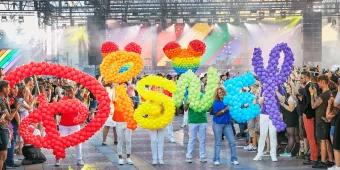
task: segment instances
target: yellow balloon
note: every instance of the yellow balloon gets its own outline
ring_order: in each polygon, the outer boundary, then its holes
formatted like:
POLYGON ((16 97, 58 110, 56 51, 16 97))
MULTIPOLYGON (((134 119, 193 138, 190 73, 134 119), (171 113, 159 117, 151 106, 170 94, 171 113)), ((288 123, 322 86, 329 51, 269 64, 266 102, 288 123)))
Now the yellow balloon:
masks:
POLYGON ((170 92, 170 93, 174 93, 176 89, 176 85, 174 81, 168 80, 160 76, 150 75, 140 80, 137 84, 136 89, 140 95, 145 101, 140 104, 134 113, 134 118, 139 126, 146 129, 155 130, 164 128, 173 120, 175 111, 175 106, 174 102, 171 97, 168 96, 161 92, 147 90, 146 87, 159 87, 170 92))

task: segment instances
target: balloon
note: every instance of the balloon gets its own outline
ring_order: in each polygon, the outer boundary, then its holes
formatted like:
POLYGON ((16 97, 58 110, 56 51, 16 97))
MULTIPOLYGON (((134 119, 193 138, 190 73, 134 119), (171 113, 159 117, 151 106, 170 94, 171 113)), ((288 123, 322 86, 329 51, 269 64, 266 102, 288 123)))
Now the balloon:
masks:
POLYGON ((190 70, 180 76, 176 86, 177 88, 176 92, 175 92, 173 98, 174 96, 175 105, 178 107, 182 105, 186 91, 188 90, 188 99, 190 104, 189 107, 196 112, 201 112, 208 111, 212 105, 214 100, 215 94, 215 92, 218 86, 219 78, 216 68, 210 67, 208 70, 208 74, 207 85, 205 88, 205 93, 201 93, 201 82, 199 78, 190 70))
POLYGON ((163 50, 165 54, 168 58, 172 60, 171 62, 172 66, 177 73, 180 74, 184 73, 189 70, 191 70, 195 73, 199 67, 200 63, 201 57, 204 54, 206 46, 205 45, 202 41, 198 40, 194 40, 189 43, 189 44, 187 49, 181 49, 181 46, 176 42, 170 42, 166 45, 164 46, 163 50))
POLYGON ((279 87, 284 84, 287 80, 292 71, 293 67, 294 60, 294 56, 291 50, 286 43, 280 43, 275 46, 271 51, 267 68, 266 70, 264 67, 262 55, 262 52, 260 48, 255 48, 253 53, 252 64, 254 68, 254 71, 258 77, 262 84, 262 90, 264 98, 264 103, 263 112, 267 113, 272 121, 274 126, 276 127, 277 131, 284 131, 286 126, 282 119, 279 107, 278 98, 277 100, 275 89, 279 87), (278 63, 280 56, 281 51, 284 53, 285 57, 282 65, 280 71, 278 71, 278 63))
POLYGON ((175 106, 173 100, 169 97, 163 93, 158 92, 156 91, 146 90, 146 86, 150 87, 153 86, 160 87, 170 92, 170 93, 174 93, 176 89, 176 86, 174 82, 159 76, 149 75, 138 82, 136 88, 141 97, 145 98, 145 102, 142 102, 134 112, 134 117, 137 122, 142 128, 154 130, 165 128, 169 123, 173 120, 175 111, 175 106))
POLYGON ((114 43, 109 41, 105 42, 102 44, 101 51, 103 59, 105 57, 110 53, 118 50, 118 46, 114 43))
MULTIPOLYGON (((122 50, 118 50, 118 45, 116 50, 108 54, 103 60, 100 66, 100 71, 102 74, 103 78, 106 83, 115 83, 120 84, 126 82, 130 80, 134 77, 138 75, 143 68, 143 61, 140 55, 141 53, 141 47, 135 43, 131 42, 122 50)), ((127 122, 127 127, 132 130, 136 130, 137 126, 136 122, 133 118, 134 105, 131 99, 126 92, 126 88, 122 85, 115 86, 116 96, 116 100, 114 101, 115 109, 115 114, 123 114, 124 122, 127 122)), ((115 120, 115 117, 113 117, 113 121, 122 121, 120 120, 115 120)), ((110 42, 111 45, 116 43, 110 42)), ((106 45, 104 43, 102 46, 106 45)))
POLYGON ((69 147, 77 145, 87 140, 97 132, 105 122, 109 114, 110 108, 109 104, 110 100, 107 93, 102 85, 92 76, 70 67, 43 62, 41 63, 31 63, 17 68, 6 75, 5 79, 9 81, 11 87, 20 82, 22 79, 36 75, 48 75, 72 80, 82 85, 94 94, 94 95, 99 102, 98 110, 94 119, 81 130, 67 136, 61 137, 57 129, 54 118, 55 114, 61 114, 61 116, 66 116, 70 113, 78 112, 78 114, 73 121, 74 124, 80 124, 86 120, 88 113, 88 109, 80 101, 75 99, 63 100, 59 102, 47 103, 46 101, 46 96, 42 92, 38 97, 39 107, 31 112, 20 124, 19 131, 21 135, 27 143, 30 143, 37 147, 43 147, 49 149, 53 149, 53 153, 57 159, 65 158, 65 149, 69 147), (45 127, 46 135, 45 137, 32 136, 34 128, 30 125, 40 122, 45 127))
POLYGON ((137 126, 136 122, 133 118, 134 106, 132 101, 129 97, 126 92, 127 90, 124 85, 119 85, 115 87, 116 97, 114 102, 115 110, 115 114, 124 114, 124 121, 127 122, 127 126, 128 128, 133 130, 137 128, 137 126))
POLYGON ((138 51, 139 47, 133 47, 136 45, 132 45, 128 44, 129 49, 128 47, 127 49, 131 51, 123 50, 115 51, 113 52, 108 54, 103 60, 100 66, 100 71, 102 75, 105 82, 108 83, 114 82, 115 83, 122 83, 126 82, 130 80, 135 76, 139 74, 139 73, 143 68, 143 62, 140 54, 133 51, 138 51), (119 73, 120 70, 122 66, 123 66, 128 63, 132 63, 132 66, 126 71, 122 73, 119 73))
POLYGON ((255 100, 255 96, 253 93, 247 92, 242 92, 242 88, 252 86, 256 81, 255 77, 249 72, 246 73, 240 76, 227 80, 224 82, 224 86, 227 92, 227 94, 224 98, 224 103, 229 106, 229 110, 232 117, 232 118, 238 122, 242 123, 254 118, 260 113, 260 106, 257 104, 253 104, 254 98, 255 100), (245 108, 241 108, 245 105, 247 105, 247 107, 245 108))

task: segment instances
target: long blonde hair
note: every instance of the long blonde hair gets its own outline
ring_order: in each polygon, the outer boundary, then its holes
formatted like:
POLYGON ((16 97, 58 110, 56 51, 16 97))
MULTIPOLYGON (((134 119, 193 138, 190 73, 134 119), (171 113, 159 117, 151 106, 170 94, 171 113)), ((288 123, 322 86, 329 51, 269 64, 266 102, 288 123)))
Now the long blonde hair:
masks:
MULTIPOLYGON (((218 91, 221 90, 223 91, 224 95, 226 95, 226 91, 223 86, 219 86, 216 90, 215 94, 215 98, 216 100, 220 100, 218 95, 218 91)), ((222 98, 222 100, 223 100, 223 99, 222 98)))

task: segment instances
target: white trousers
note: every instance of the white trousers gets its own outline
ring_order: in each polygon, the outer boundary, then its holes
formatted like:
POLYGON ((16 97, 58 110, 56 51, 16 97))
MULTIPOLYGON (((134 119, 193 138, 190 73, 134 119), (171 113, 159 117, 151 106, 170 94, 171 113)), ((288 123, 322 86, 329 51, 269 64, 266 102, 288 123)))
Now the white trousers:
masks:
POLYGON ((126 122, 116 122, 117 137, 118 141, 117 148, 118 155, 122 155, 123 153, 123 146, 125 142, 126 148, 126 154, 131 154, 131 137, 132 133, 131 129, 128 129, 127 126, 126 122))
POLYGON ((188 110, 187 110, 185 111, 184 112, 183 119, 182 126, 184 126, 188 125, 188 110))
POLYGON ((267 136, 269 130, 270 148, 270 154, 273 159, 273 157, 275 158, 277 157, 276 153, 277 147, 277 132, 275 127, 272 123, 271 118, 270 120, 269 115, 261 114, 260 115, 260 136, 258 144, 258 154, 259 156, 263 156, 263 153, 267 136))
MULTIPOLYGON (((69 126, 65 126, 59 125, 59 129, 61 136, 66 136, 75 132, 79 131, 81 129, 80 126, 81 125, 69 126)), ((78 160, 82 160, 82 144, 78 144, 80 145, 75 146, 77 153, 76 151, 77 157, 78 160)))
POLYGON ((173 140, 174 138, 173 126, 172 122, 168 124, 167 129, 167 136, 169 140, 173 140))
POLYGON ((164 144, 164 139, 166 131, 166 128, 165 128, 157 130, 149 131, 151 141, 151 145, 152 157, 153 161, 156 161, 163 160, 164 144))

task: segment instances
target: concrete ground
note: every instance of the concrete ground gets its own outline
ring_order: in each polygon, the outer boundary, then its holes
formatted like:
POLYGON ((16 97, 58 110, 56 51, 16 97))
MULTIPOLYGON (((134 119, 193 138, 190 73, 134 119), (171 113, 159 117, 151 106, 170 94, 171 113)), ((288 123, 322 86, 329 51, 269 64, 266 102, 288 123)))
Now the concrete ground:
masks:
MULTIPOLYGON (((247 152, 243 150, 244 142, 243 140, 237 140, 238 148, 238 154, 240 165, 236 166, 231 165, 230 161, 230 153, 225 140, 224 142, 221 157, 222 161, 220 166, 214 166, 212 161, 214 149, 214 140, 210 122, 208 127, 206 144, 207 148, 207 153, 208 163, 200 163, 198 156, 198 143, 194 155, 194 162, 190 164, 185 163, 185 158, 186 146, 188 138, 187 132, 187 128, 180 128, 180 124, 182 120, 182 116, 177 116, 173 122, 176 143, 170 143, 168 139, 165 140, 164 157, 165 165, 151 165, 151 152, 149 135, 147 131, 142 129, 138 129, 133 133, 132 142, 132 158, 134 162, 134 165, 126 165, 120 166, 118 163, 116 148, 113 144, 112 133, 110 132, 107 146, 102 146, 101 141, 102 135, 101 131, 89 140, 83 144, 83 154, 85 165, 84 167, 77 167, 76 164, 75 149, 69 149, 66 159, 62 161, 62 166, 58 167, 54 167, 54 157, 50 150, 43 150, 48 160, 45 164, 41 164, 26 166, 22 166, 15 169, 20 170, 38 170, 42 169, 47 170, 59 170, 66 169, 81 170, 79 169, 88 170, 136 170, 134 169, 147 170, 201 170, 235 169, 242 170, 298 170, 313 169, 309 166, 303 166, 302 164, 303 160, 295 158, 278 158, 279 162, 271 162, 269 155, 265 156, 263 161, 256 162, 252 160, 256 153, 254 152, 247 152)), ((16 157, 19 162, 21 157, 16 157)))

